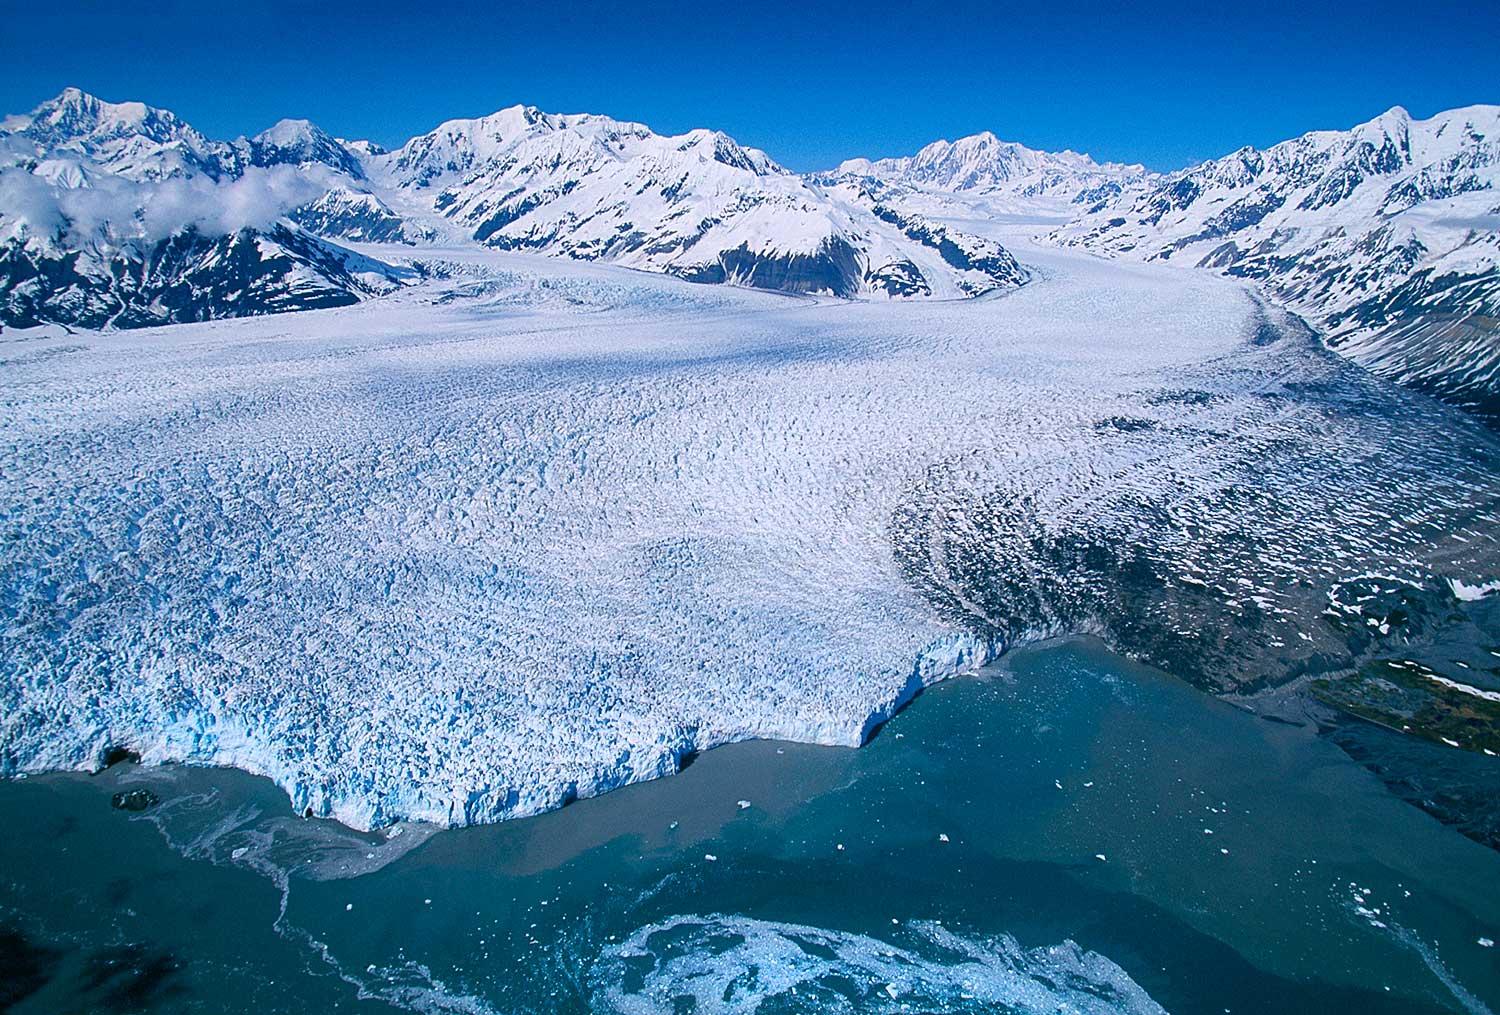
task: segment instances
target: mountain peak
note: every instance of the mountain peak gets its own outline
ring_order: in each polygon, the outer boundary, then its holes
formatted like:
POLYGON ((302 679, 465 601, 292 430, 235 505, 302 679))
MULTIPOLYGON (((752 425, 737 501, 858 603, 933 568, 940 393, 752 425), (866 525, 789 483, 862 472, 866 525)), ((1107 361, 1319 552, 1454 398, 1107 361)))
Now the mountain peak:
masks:
POLYGON ((276 144, 285 147, 297 144, 321 141, 325 139, 332 140, 329 136, 314 124, 305 119, 284 118, 271 127, 255 136, 253 141, 276 144))
POLYGON ((284 164, 292 165, 323 164, 357 179, 363 177, 364 172, 357 156, 345 146, 319 127, 305 119, 283 119, 248 141, 251 164, 266 166, 284 164))
POLYGON ((25 139, 43 151, 73 155, 83 154, 106 165, 111 171, 138 181, 204 172, 215 178, 228 167, 220 161, 230 146, 209 141, 171 112, 139 102, 110 103, 77 87, 68 87, 52 99, 38 105, 30 114, 7 117, 0 124, 0 131, 25 139))
POLYGON ((681 152, 693 152, 705 158, 758 175, 782 174, 786 171, 771 159, 765 152, 743 146, 722 131, 700 128, 688 132, 680 138, 676 149, 681 152))
MULTIPOLYGON (((62 110, 95 111, 110 104, 92 94, 74 86, 67 86, 56 97, 42 103, 33 111, 34 115, 51 113, 62 110)), ((129 103, 129 105, 141 106, 141 103, 129 103)))
POLYGON ((922 147, 915 155, 877 160, 853 159, 842 163, 834 173, 821 178, 852 176, 945 191, 986 191, 1007 190, 1026 197, 1070 195, 1129 178, 1146 176, 1143 167, 1096 163, 1090 156, 1071 151, 1049 152, 1033 149, 1019 143, 1004 140, 987 130, 953 140, 937 140, 922 147))
POLYGON ((533 105, 514 104, 472 121, 449 121, 473 123, 494 131, 497 135, 508 139, 539 128, 544 131, 557 131, 562 125, 559 121, 566 119, 548 113, 533 105))
POLYGON ((114 135, 137 133, 162 141, 179 133, 185 126, 171 112, 156 109, 138 101, 119 103, 107 102, 79 88, 71 86, 63 89, 58 96, 39 105, 33 110, 23 128, 56 141, 82 137, 102 132, 114 135))

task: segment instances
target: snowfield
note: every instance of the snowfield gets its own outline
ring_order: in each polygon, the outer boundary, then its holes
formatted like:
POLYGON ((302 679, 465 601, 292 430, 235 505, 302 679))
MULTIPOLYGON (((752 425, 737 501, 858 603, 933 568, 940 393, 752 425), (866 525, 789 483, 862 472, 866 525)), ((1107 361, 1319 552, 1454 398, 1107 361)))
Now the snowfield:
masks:
MULTIPOLYGON (((1243 285, 1213 276, 1038 249, 1025 253, 1037 280, 1001 297, 919 304, 850 303, 693 284, 613 267, 467 249, 428 251, 430 279, 379 301, 323 311, 112 334, 9 331, 0 336, 4 389, 0 474, 0 764, 6 774, 99 767, 110 748, 130 748, 148 761, 234 766, 274 778, 299 810, 367 829, 404 818, 459 825, 524 815, 675 770, 685 753, 758 736, 853 746, 924 684, 977 667, 1029 631, 999 623, 944 568, 938 543, 977 536, 953 497, 941 513, 910 510, 939 477, 946 491, 989 491, 1001 476, 1053 520, 1130 495, 1208 504, 1235 484, 1287 486, 1286 557, 1300 553, 1296 474, 1257 474, 1271 445, 1314 430, 1323 443, 1297 452, 1356 489, 1392 494, 1375 449, 1390 435, 1365 406, 1297 408, 1298 386, 1343 378, 1402 408, 1399 431, 1451 467, 1418 494, 1427 507, 1409 524, 1454 533, 1469 549, 1443 551, 1459 580, 1494 574, 1465 567, 1494 543, 1493 443, 1453 414, 1365 377, 1299 336, 1286 337, 1243 285), (1239 466, 1198 467, 1252 436, 1239 466), (914 576, 910 546, 931 539, 930 565, 914 576), (1213 397, 1178 397, 1190 379, 1213 397)), ((1354 570, 1392 553, 1409 563, 1432 532, 1401 541, 1398 520, 1376 519, 1339 566, 1354 570)), ((1338 491, 1354 515, 1331 523, 1359 535, 1361 507, 1338 491)), ((1232 529, 1261 520, 1207 512, 1232 529)))

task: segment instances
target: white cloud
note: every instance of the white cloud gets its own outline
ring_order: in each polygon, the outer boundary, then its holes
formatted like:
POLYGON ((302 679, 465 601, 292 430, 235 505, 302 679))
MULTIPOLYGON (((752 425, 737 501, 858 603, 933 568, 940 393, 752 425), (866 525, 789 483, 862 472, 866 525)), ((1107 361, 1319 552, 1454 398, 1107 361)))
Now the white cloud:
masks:
POLYGON ((192 226, 209 235, 223 235, 246 227, 266 228, 295 207, 316 199, 334 183, 331 171, 279 166, 249 169, 240 178, 218 183, 201 176, 176 178, 154 183, 140 183, 110 174, 95 174, 82 187, 46 180, 22 167, 0 169, 0 236, 51 236, 63 229, 71 247, 100 241, 115 243, 134 241, 155 242, 192 226))

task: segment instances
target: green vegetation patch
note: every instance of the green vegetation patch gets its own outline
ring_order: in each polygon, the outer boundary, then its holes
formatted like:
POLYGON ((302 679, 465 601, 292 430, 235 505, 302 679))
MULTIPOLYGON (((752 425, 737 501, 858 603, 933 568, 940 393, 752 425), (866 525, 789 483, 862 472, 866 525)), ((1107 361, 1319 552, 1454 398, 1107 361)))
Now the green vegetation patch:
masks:
POLYGON ((1485 695, 1494 693, 1457 681, 1448 682, 1429 667, 1416 661, 1399 659, 1371 662, 1352 675, 1314 680, 1311 691, 1320 700, 1354 716, 1406 733, 1448 746, 1500 756, 1500 702, 1485 695))

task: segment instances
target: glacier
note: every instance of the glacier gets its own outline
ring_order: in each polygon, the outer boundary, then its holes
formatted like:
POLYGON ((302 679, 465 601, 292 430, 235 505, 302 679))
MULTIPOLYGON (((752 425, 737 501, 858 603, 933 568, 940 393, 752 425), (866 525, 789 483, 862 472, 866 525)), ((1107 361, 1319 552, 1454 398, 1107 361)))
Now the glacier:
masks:
POLYGON ((273 778, 298 811, 368 829, 407 819, 454 826, 526 815, 675 770, 691 753, 748 737, 855 746, 924 685, 980 666, 1018 641, 1091 629, 1146 659, 1196 644, 1185 675, 1218 692, 1277 682, 1348 657, 1364 643, 1322 618, 1341 587, 1378 569, 1417 584, 1495 574, 1497 442, 1482 425, 1349 366, 1239 281, 1043 247, 1025 251, 1035 281, 1020 289, 963 301, 868 303, 691 284, 668 276, 469 246, 427 249, 421 279, 379 300, 319 311, 102 334, 46 329, 0 334, 6 382, 0 450, 0 772, 97 769, 121 749, 148 761, 232 766, 273 778))

